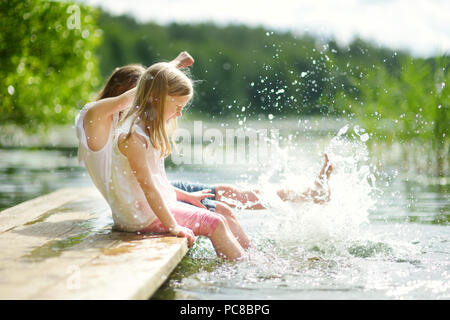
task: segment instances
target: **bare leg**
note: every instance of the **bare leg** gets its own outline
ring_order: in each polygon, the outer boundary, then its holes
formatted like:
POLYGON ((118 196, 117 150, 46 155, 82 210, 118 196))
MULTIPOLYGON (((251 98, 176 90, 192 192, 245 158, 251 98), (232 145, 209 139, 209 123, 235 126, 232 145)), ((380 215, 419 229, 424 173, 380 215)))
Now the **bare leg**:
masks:
MULTIPOLYGON (((277 191, 277 195, 284 201, 297 202, 313 201, 320 204, 327 202, 330 198, 330 191, 328 181, 333 170, 334 169, 329 160, 327 154, 324 154, 324 164, 317 178, 314 183, 314 187, 308 189, 300 193, 296 191, 285 189, 281 189, 277 191)), ((224 202, 232 208, 236 207, 236 202, 242 205, 247 209, 256 210, 261 210, 266 208, 259 202, 259 197, 260 191, 257 189, 240 189, 232 185, 224 185, 215 185, 216 193, 216 200, 219 201, 224 202)))
POLYGON ((238 243, 223 217, 219 215, 220 219, 217 225, 215 230, 211 236, 210 239, 217 254, 219 256, 225 259, 232 261, 238 260, 240 258, 245 257, 245 253, 243 249, 239 243, 238 243))
POLYGON ((324 154, 324 163, 322 168, 317 178, 314 182, 314 186, 308 189, 301 193, 298 193, 294 191, 285 189, 280 190, 277 192, 280 197, 283 201, 299 202, 312 201, 319 204, 322 204, 330 200, 330 190, 328 182, 331 174, 334 168, 330 162, 328 158, 327 154, 324 154))
POLYGON ((261 210, 266 208, 259 203, 259 191, 256 189, 241 189, 235 186, 231 185, 222 184, 220 185, 215 185, 216 195, 215 200, 220 201, 225 203, 232 208, 236 207, 237 203, 241 205, 244 205, 246 209, 257 210, 261 210))
POLYGON ((216 212, 224 217, 231 231, 239 243, 243 247, 241 248, 247 249, 251 246, 250 241, 245 233, 242 228, 232 210, 227 204, 220 202, 216 202, 216 212))

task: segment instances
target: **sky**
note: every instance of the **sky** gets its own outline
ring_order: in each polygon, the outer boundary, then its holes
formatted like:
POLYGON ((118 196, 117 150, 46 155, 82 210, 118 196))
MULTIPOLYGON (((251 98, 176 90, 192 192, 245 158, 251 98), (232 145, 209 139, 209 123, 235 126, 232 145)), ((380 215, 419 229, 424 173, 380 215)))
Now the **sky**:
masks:
POLYGON ((439 54, 450 53, 450 0, 270 0, 166 0, 80 0, 80 2, 98 6, 114 14, 128 13, 141 22, 153 21, 162 24, 173 22, 195 23, 209 21, 220 25, 235 24, 245 24, 251 26, 263 26, 275 32, 288 31, 300 34, 309 33, 323 38, 334 37, 340 44, 345 45, 357 36, 361 38, 392 49, 405 50, 416 56, 426 57, 439 54))

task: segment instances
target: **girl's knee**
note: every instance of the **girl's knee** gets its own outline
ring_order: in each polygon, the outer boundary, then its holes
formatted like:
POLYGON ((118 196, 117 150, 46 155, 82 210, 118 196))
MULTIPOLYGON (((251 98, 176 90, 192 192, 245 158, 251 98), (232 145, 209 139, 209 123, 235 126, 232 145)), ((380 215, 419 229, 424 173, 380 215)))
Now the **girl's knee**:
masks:
POLYGON ((214 232, 224 233, 229 231, 229 226, 227 221, 225 217, 219 214, 217 215, 216 216, 216 221, 217 219, 216 226, 214 232))
POLYGON ((215 212, 225 217, 235 218, 233 217, 235 217, 232 209, 227 204, 219 202, 216 203, 216 208, 215 212))

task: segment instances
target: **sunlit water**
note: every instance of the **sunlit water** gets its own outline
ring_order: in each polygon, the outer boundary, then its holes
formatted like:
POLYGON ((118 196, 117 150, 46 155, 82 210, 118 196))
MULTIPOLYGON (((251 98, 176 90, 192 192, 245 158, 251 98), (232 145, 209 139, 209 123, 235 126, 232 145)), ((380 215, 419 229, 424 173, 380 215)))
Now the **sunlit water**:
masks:
MULTIPOLYGON (((283 144, 277 151, 277 162, 268 161, 257 166, 230 167, 217 165, 208 167, 192 166, 168 170, 169 179, 209 183, 231 183, 249 187, 258 185, 263 191, 263 200, 268 210, 253 211, 240 209, 235 212, 253 244, 247 261, 232 263, 218 260, 208 239, 200 238, 154 298, 166 299, 450 299, 450 271, 449 186, 447 180, 418 179, 402 171, 402 166, 376 168, 366 147, 367 136, 355 129, 343 126, 339 132, 327 137, 302 139, 283 144), (280 201, 274 194, 280 185, 301 191, 310 184, 320 170, 323 152, 327 152, 335 167, 330 182, 332 198, 328 204, 291 204, 280 201), (347 129, 356 132, 351 140, 344 135, 347 129)), ((62 187, 91 184, 85 170, 78 167, 74 151, 0 150, 0 200, 3 208, 62 187)))

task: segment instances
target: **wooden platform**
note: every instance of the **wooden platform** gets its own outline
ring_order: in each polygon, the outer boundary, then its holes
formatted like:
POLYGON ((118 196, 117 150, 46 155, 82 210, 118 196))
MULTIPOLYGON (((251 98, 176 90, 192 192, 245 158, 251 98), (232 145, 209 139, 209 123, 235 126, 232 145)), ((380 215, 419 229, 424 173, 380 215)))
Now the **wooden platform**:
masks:
POLYGON ((34 199, 0 212, 0 299, 148 299, 166 279, 187 252, 187 239, 160 235, 137 234, 112 231, 112 218, 106 203, 95 188, 70 188, 59 190, 50 194, 34 199))

